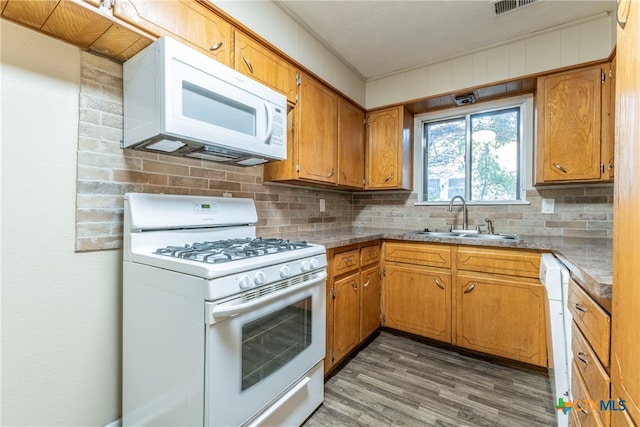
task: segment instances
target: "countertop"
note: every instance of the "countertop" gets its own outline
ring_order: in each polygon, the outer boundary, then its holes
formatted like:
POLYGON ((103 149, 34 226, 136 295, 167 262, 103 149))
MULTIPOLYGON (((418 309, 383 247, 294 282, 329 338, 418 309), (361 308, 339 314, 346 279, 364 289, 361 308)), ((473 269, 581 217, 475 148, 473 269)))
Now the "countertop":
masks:
POLYGON ((612 291, 612 239, 600 238, 592 238, 522 235, 518 241, 500 240, 485 240, 465 238, 438 237, 410 234, 403 230, 371 228, 347 228, 311 233, 300 232, 281 237, 296 240, 303 240, 322 245, 329 249, 380 239, 460 244, 550 251, 554 253, 570 271, 572 276, 589 295, 610 311, 612 291))

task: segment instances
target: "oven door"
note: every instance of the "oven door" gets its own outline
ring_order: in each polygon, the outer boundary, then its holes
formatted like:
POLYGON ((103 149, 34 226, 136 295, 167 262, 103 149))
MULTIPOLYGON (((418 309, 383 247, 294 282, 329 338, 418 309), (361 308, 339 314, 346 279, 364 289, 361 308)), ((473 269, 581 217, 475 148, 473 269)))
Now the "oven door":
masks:
MULTIPOLYGON (((205 390, 205 424, 212 426, 240 425, 268 411, 289 391, 305 380, 307 373, 324 358, 325 344, 325 293, 326 271, 318 271, 303 277, 275 284, 273 293, 263 288, 251 291, 220 301, 206 303, 207 328, 206 333, 205 390)), ((320 403, 323 390, 320 386, 320 403)))

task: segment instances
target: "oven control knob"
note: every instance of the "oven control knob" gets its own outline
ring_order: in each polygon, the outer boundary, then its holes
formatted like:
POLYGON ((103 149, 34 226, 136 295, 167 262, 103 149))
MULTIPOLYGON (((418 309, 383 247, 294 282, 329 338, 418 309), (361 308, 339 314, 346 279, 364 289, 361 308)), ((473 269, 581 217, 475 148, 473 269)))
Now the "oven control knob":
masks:
POLYGON ((300 268, 302 272, 306 272, 310 270, 311 268, 309 261, 305 260, 303 260, 300 264, 300 268))
POLYGON ((266 279, 264 272, 260 271, 254 275, 254 283, 257 285, 262 285, 265 283, 266 279))
POLYGON ((252 282, 249 276, 248 275, 244 275, 240 277, 239 281, 239 285, 241 289, 246 289, 251 287, 252 286, 252 282))
POLYGON ((285 278, 289 276, 290 274, 290 270, 289 266, 285 265, 280 268, 280 274, 281 278, 285 278))
POLYGON ((319 267, 319 263, 318 259, 314 258, 310 260, 310 265, 312 269, 317 269, 319 267))

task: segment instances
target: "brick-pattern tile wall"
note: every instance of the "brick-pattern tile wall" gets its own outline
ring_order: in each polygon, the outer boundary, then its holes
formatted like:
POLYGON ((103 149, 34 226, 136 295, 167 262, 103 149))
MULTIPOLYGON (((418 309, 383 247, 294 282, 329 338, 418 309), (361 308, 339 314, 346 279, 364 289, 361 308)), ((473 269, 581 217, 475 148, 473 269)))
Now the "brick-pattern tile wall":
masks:
POLYGON ((247 197, 255 200, 259 219, 257 229, 258 235, 273 236, 288 232, 329 230, 352 226, 352 196, 346 193, 263 184, 261 166, 244 168, 205 161, 121 149, 123 115, 122 80, 122 65, 83 51, 81 58, 81 74, 78 148, 77 157, 76 244, 76 251, 90 251, 121 248, 122 244, 123 195, 127 192, 163 193, 220 196, 230 192, 233 197, 247 197), (325 198, 326 210, 323 214, 319 212, 319 198, 325 198))
MULTIPOLYGON (((540 235, 586 237, 612 237, 613 212, 613 185, 574 188, 555 188, 533 189, 526 192, 529 205, 482 205, 468 206, 468 228, 474 228, 479 224, 485 224, 484 219, 491 218, 496 233, 512 233, 524 235, 540 235), (554 214, 541 214, 542 197, 556 200, 554 214)), ((443 230, 462 227, 462 217, 460 201, 456 201, 452 212, 448 213, 448 206, 416 206, 416 195, 407 193, 401 194, 358 194, 354 196, 354 227, 382 227, 409 230, 416 230, 426 228, 443 230)))

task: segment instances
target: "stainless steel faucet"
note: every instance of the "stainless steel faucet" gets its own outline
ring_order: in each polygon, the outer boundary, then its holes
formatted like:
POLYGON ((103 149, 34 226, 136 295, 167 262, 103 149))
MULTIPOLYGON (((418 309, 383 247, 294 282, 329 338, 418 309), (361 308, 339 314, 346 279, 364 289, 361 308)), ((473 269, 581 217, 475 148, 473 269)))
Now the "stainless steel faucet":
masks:
POLYGON ((465 199, 461 196, 459 195, 455 195, 457 196, 452 197, 450 201, 448 211, 452 213, 452 209, 453 203, 455 199, 459 199, 462 201, 463 209, 463 230, 467 230, 468 223, 467 222, 467 212, 466 203, 465 199))
POLYGON ((485 221, 487 224, 489 234, 495 234, 494 231, 493 223, 491 219, 487 218, 485 218, 485 221))

